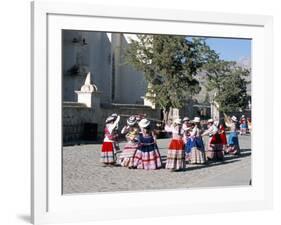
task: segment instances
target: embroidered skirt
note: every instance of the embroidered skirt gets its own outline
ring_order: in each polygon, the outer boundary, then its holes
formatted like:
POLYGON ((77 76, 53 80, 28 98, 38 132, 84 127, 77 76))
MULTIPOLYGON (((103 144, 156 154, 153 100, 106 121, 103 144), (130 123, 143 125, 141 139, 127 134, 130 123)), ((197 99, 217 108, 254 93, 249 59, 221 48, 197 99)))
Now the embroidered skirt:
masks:
POLYGON ((167 169, 171 169, 175 170, 184 169, 185 167, 185 158, 184 147, 184 143, 182 140, 172 139, 170 143, 169 148, 167 155, 166 166, 165 168, 167 169))
POLYGON ((135 154, 133 158, 133 166, 138 169, 152 170, 161 168, 162 166, 160 152, 159 154, 158 148, 156 144, 151 145, 143 146, 142 146, 136 150, 135 154))
POLYGON ((190 163, 195 164, 204 164, 206 161, 205 151, 203 151, 200 149, 196 147, 194 147, 191 149, 190 158, 190 163))
POLYGON ((115 150, 115 146, 113 142, 105 142, 102 144, 101 157, 100 161, 103 163, 107 164, 111 164, 115 162, 116 160, 115 150))
POLYGON ((186 154, 188 154, 188 161, 193 164, 204 164, 206 161, 205 151, 204 144, 202 138, 202 137, 192 137, 188 139, 185 149, 186 149, 186 154))
POLYGON ((209 144, 207 152, 207 158, 210 160, 222 160, 224 159, 224 155, 223 146, 222 144, 209 144))
POLYGON ((226 150, 227 153, 235 155, 236 154, 240 154, 240 150, 238 136, 237 132, 231 132, 228 137, 228 146, 226 150))
POLYGON ((120 155, 118 159, 118 164, 119 164, 124 167, 133 167, 133 158, 135 154, 136 150, 138 146, 138 144, 133 142, 127 142, 129 143, 125 144, 124 149, 120 155))

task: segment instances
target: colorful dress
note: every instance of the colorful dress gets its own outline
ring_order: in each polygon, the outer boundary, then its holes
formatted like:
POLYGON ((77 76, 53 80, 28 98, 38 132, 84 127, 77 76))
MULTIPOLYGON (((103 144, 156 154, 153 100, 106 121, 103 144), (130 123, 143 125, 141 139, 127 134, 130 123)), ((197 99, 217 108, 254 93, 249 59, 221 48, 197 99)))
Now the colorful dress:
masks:
POLYGON ((242 118, 240 121, 240 134, 242 135, 246 135, 247 131, 247 122, 245 118, 242 118))
POLYGON ((190 152, 190 163, 195 164, 203 164, 206 162, 206 158, 204 144, 202 138, 200 134, 200 130, 196 125, 191 132, 190 135, 190 136, 187 142, 186 147, 190 152))
POLYGON ((139 146, 137 149, 133 158, 133 166, 138 169, 152 170, 161 168, 162 167, 161 158, 159 151, 154 139, 152 135, 147 135, 139 134, 138 139, 139 146))
POLYGON ((185 159, 186 161, 190 161, 191 153, 191 147, 189 143, 191 137, 190 136, 191 131, 187 128, 185 128, 183 127, 184 132, 183 135, 184 147, 185 155, 185 159))
POLYGON ((123 133, 127 132, 126 136, 127 142, 125 145, 123 150, 119 157, 118 162, 121 166, 131 168, 133 167, 133 159, 138 146, 138 129, 136 128, 134 128, 131 130, 121 132, 123 131, 120 132, 123 133))
POLYGON ((168 169, 177 170, 184 169, 185 167, 185 162, 184 143, 182 137, 181 129, 178 126, 174 127, 170 127, 166 126, 165 129, 167 131, 172 132, 172 139, 169 145, 169 147, 167 155, 166 166, 165 168, 168 169))
POLYGON ((223 125, 220 125, 219 130, 219 132, 221 140, 223 146, 223 150, 226 151, 227 145, 227 140, 225 128, 223 125))
POLYGON ((207 152, 207 158, 210 160, 223 160, 224 158, 223 146, 223 142, 220 135, 218 131, 218 128, 214 125, 213 125, 204 133, 209 135, 208 147, 207 152))
POLYGON ((228 146, 226 152, 230 154, 237 155, 235 154, 240 154, 240 150, 238 136, 238 132, 236 128, 236 124, 233 122, 231 123, 226 123, 227 126, 230 127, 230 133, 228 137, 228 146))
POLYGON ((102 146, 101 152, 101 156, 100 161, 105 164, 112 164, 116 162, 116 145, 118 145, 114 142, 116 142, 116 134, 114 130, 119 121, 120 117, 118 117, 115 121, 114 123, 106 124, 106 126, 104 130, 104 140, 102 146))

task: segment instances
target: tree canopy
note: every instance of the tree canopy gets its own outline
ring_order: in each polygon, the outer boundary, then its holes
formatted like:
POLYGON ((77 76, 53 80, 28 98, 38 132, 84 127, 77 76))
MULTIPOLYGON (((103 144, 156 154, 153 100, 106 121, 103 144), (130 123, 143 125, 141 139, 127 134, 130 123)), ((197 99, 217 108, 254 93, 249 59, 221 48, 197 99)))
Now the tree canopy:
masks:
POLYGON ((250 97, 247 92, 247 86, 250 82, 246 80, 250 73, 250 70, 237 65, 235 62, 229 62, 220 60, 215 62, 205 65, 205 68, 207 76, 207 90, 215 92, 214 99, 219 105, 219 110, 223 113, 229 114, 230 113, 237 112, 241 110, 245 110, 248 106, 249 101, 250 97))
POLYGON ((196 76, 205 64, 215 62, 218 60, 218 56, 215 51, 211 50, 203 38, 188 38, 184 36, 166 35, 137 35, 138 40, 132 40, 126 53, 126 61, 138 70, 144 72, 145 78, 148 83, 148 98, 159 107, 166 111, 171 108, 181 108, 189 97, 200 92, 200 86, 196 76))

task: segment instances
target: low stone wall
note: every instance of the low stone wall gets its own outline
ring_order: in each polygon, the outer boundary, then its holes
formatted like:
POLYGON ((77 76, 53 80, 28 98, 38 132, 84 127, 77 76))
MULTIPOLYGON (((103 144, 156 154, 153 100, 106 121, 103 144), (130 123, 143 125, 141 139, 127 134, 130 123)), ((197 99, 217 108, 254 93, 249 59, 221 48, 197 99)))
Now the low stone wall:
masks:
POLYGON ((64 143, 77 142, 78 140, 82 140, 83 136, 85 123, 94 123, 94 111, 90 108, 88 108, 82 104, 76 103, 64 103, 63 108, 63 141, 64 143))
POLYGON ((88 142, 100 142, 103 138, 103 134, 104 122, 107 117, 113 113, 121 114, 121 119, 119 125, 120 130, 126 123, 127 118, 131 115, 142 114, 146 114, 147 118, 156 119, 160 119, 161 114, 159 109, 152 109, 149 107, 141 105, 121 104, 115 104, 101 105, 100 109, 91 108, 87 108, 84 104, 73 102, 64 102, 63 107, 63 141, 64 145, 72 144, 76 144, 88 142))

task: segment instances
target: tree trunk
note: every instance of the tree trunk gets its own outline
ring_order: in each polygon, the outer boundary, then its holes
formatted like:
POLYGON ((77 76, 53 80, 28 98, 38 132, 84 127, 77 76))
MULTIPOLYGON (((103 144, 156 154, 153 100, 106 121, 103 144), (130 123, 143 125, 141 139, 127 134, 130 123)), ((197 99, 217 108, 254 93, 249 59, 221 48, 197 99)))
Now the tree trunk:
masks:
POLYGON ((173 118, 171 114, 171 113, 173 109, 172 107, 167 107, 162 109, 163 115, 163 121, 166 125, 168 123, 166 122, 170 119, 173 120, 173 118))

